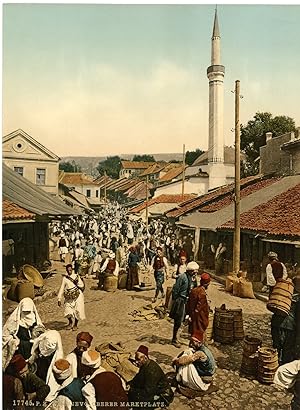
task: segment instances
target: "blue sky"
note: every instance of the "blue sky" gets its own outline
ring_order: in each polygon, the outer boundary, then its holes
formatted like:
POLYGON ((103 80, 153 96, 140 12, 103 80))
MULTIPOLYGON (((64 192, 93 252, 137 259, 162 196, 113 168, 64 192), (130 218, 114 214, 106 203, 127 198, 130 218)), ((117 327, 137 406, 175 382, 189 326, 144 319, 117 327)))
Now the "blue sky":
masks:
MULTIPOLYGON (((8 4, 3 6, 3 129, 4 135, 20 127, 58 155, 95 155, 132 153, 180 152, 184 142, 187 149, 207 148, 208 132, 208 82, 205 69, 210 65, 211 39, 214 11, 214 5, 147 5, 8 4)), ((224 82, 224 134, 227 145, 233 144, 234 108, 234 96, 231 92, 237 79, 241 80, 241 122, 245 123, 252 118, 256 111, 269 111, 275 115, 289 115, 300 125, 300 111, 299 106, 300 84, 298 76, 300 64, 300 6, 218 5, 218 12, 221 37, 222 62, 226 70, 224 82)))

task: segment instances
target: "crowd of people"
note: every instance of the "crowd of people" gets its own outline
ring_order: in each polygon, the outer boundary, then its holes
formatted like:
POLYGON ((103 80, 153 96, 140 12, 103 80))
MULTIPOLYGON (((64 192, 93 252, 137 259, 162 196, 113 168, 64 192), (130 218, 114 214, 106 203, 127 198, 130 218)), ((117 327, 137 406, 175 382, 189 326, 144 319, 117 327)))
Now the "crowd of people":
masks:
MULTIPOLYGON (((66 221, 52 223, 50 230, 51 239, 57 242, 60 258, 66 268, 57 297, 58 306, 64 306, 64 315, 68 320, 67 329, 77 330, 79 321, 85 319, 84 301, 85 277, 91 276, 98 278, 98 289, 102 289, 106 275, 118 277, 122 269, 127 272, 126 290, 132 290, 141 283, 139 270, 142 265, 153 274, 155 289, 152 302, 166 297, 164 283, 172 273, 175 282, 172 290, 169 316, 174 320, 173 334, 169 341, 177 348, 182 348, 177 336, 184 321, 188 324, 190 343, 188 348, 178 354, 172 362, 176 377, 172 381, 166 376, 158 363, 152 359, 147 347, 141 344, 131 358, 137 369, 136 376, 128 382, 116 373, 106 370, 101 364, 101 354, 92 347, 93 336, 87 331, 81 332, 76 336, 76 345, 73 351, 65 355, 60 333, 53 329, 45 329, 32 299, 24 298, 7 320, 3 329, 3 383, 5 391, 4 408, 9 410, 16 409, 20 410, 33 405, 37 408, 68 410, 78 406, 93 410, 97 408, 131 408, 166 407, 172 402, 175 388, 181 393, 190 398, 213 392, 218 389, 213 380, 216 364, 213 354, 205 343, 205 332, 209 323, 210 302, 206 293, 211 281, 209 273, 201 273, 197 262, 193 260, 194 243, 190 234, 182 237, 172 225, 156 219, 146 225, 141 219, 132 221, 125 210, 116 204, 111 204, 96 216, 73 217, 66 221)), ((271 325, 273 344, 278 350, 281 365, 276 375, 277 384, 287 387, 295 386, 295 395, 293 401, 293 410, 300 409, 299 379, 300 345, 299 325, 300 321, 300 281, 296 279, 291 312, 283 321, 274 314, 271 325)), ((278 280, 286 278, 286 270, 275 253, 269 253, 270 262, 266 269, 266 280, 271 292, 278 280)), ((220 244, 215 254, 219 259, 226 251, 224 244, 220 244)))

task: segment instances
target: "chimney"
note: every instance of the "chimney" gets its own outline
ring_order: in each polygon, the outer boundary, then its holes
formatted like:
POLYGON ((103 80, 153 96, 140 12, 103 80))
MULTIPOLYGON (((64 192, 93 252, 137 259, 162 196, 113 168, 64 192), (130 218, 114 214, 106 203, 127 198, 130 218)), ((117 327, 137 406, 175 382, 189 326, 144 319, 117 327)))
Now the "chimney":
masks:
POLYGON ((295 134, 293 130, 290 134, 290 141, 294 141, 295 139, 295 134))
POLYGON ((296 130, 296 138, 300 138, 300 127, 297 127, 296 130))
POLYGON ((267 132, 266 135, 266 145, 268 142, 269 141, 272 139, 272 132, 267 132))

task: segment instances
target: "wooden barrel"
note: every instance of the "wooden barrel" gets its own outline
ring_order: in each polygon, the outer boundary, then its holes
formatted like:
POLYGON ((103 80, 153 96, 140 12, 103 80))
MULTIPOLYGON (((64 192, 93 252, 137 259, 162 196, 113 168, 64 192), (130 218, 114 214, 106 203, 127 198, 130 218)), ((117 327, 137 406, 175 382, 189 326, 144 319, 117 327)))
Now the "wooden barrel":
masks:
POLYGON ((267 305, 267 309, 271 311, 280 315, 286 316, 289 312, 291 307, 292 298, 294 287, 293 283, 289 280, 280 279, 276 284, 269 298, 267 305))
POLYGON ((214 314, 215 313, 211 312, 209 314, 209 321, 208 326, 205 332, 204 339, 205 341, 210 342, 213 338, 213 330, 214 314))
POLYGON ((261 345, 262 344, 262 340, 258 338, 252 337, 248 335, 244 338, 243 352, 243 356, 248 356, 248 357, 256 352, 261 345))
POLYGON ((279 366, 278 361, 278 354, 276 349, 263 347, 258 350, 258 365, 257 378, 260 382, 269 384, 273 383, 274 376, 276 371, 279 366))
POLYGON ((128 276, 126 272, 124 271, 121 273, 119 273, 118 280, 118 289, 126 289, 127 279, 128 276))
POLYGON ((257 376, 258 360, 258 354, 256 353, 253 354, 249 356, 245 355, 243 355, 242 360, 240 371, 246 375, 251 376, 257 376))
POLYGON ((30 297, 28 298, 34 299, 34 284, 30 281, 19 281, 16 287, 16 297, 18 302, 20 302, 23 298, 30 297))
POLYGON ((234 317, 234 340, 243 340, 244 338, 243 318, 243 314, 242 309, 231 309, 230 312, 232 312, 234 317))
POLYGON ((104 290, 109 292, 113 292, 117 290, 118 286, 118 277, 114 275, 105 275, 104 280, 104 290))
POLYGON ((220 311, 220 309, 216 308, 215 311, 213 326, 214 336, 214 340, 221 343, 228 344, 229 344, 233 343, 234 339, 234 317, 233 313, 226 311, 220 311))

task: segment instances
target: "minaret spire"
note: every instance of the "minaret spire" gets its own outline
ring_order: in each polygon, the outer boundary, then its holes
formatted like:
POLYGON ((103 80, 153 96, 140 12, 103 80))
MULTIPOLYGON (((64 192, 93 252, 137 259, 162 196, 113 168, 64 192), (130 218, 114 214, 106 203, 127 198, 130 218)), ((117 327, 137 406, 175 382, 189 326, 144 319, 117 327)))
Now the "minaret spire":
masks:
POLYGON ((209 185, 210 189, 224 184, 226 180, 226 174, 224 168, 224 146, 223 123, 223 96, 224 92, 223 87, 223 83, 225 71, 225 67, 221 63, 221 48, 220 33, 218 21, 217 8, 215 10, 213 29, 211 41, 211 64, 207 70, 207 74, 209 81, 209 138, 208 151, 209 175, 209 185))
POLYGON ((214 23, 213 30, 212 39, 215 37, 220 37, 219 27, 218 20, 217 11, 217 7, 216 5, 215 12, 214 23))

